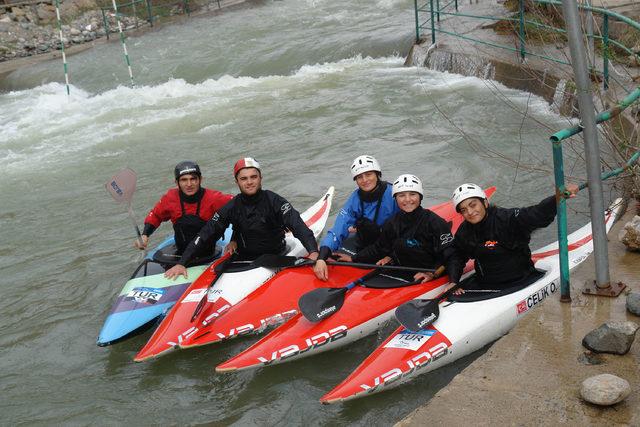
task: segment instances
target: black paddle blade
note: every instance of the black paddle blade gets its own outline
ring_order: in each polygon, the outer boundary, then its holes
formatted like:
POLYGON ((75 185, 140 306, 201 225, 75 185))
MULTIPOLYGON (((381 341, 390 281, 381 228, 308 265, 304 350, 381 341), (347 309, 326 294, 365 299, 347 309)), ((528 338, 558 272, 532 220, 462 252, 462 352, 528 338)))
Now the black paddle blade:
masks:
POLYGON ((407 329, 411 331, 418 331, 427 327, 433 323, 439 317, 439 300, 412 300, 404 304, 403 304, 396 309, 395 314, 396 319, 407 329))
POLYGON ((319 288, 304 294, 299 300, 299 307, 301 312, 305 318, 312 322, 318 322, 330 316, 336 312, 342 307, 347 288, 319 288))
POLYGON ((306 260, 292 256, 287 256, 271 254, 262 254, 252 262, 256 266, 268 268, 280 268, 291 267, 300 264, 306 260))

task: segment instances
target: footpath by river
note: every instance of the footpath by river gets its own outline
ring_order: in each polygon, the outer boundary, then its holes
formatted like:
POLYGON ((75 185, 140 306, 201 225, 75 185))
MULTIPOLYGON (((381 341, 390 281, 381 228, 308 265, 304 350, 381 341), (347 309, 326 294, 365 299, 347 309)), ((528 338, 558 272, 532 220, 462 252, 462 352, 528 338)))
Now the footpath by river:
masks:
MULTIPOLYGON (((611 355, 600 355, 600 364, 589 364, 582 361, 587 350, 581 343, 586 334, 609 320, 626 320, 640 323, 640 319, 626 311, 625 304, 627 293, 640 290, 640 253, 629 252, 617 237, 624 225, 640 212, 635 201, 631 200, 626 212, 609 233, 609 258, 612 283, 623 282, 628 287, 618 298, 596 297, 582 294, 585 283, 593 283, 595 276, 594 258, 592 256, 571 273, 571 303, 561 303, 558 296, 551 298, 518 323, 512 331, 492 345, 489 350, 468 366, 424 405, 396 425, 401 427, 429 425, 515 425, 528 426, 577 425, 640 425, 640 343, 636 340, 629 353, 623 356, 611 355), (600 407, 586 403, 580 397, 580 385, 587 377, 607 373, 626 379, 631 384, 632 394, 624 401, 611 407, 600 407)), ((485 46, 478 50, 473 44, 455 39, 443 37, 437 48, 471 58, 481 56, 502 65, 521 67, 516 55, 485 46)), ((499 36, 491 29, 483 28, 475 21, 451 17, 458 32, 484 40, 505 42, 510 36, 499 36)), ((640 14, 640 6, 626 0, 599 0, 591 3, 597 7, 609 7, 627 15, 636 16, 640 14)), ((545 70, 549 65, 534 59, 527 59, 530 69, 545 70)), ((480 14, 477 6, 466 5, 463 13, 480 14)), ((496 3, 488 7, 495 13, 502 7, 496 3)), ((620 93, 612 93, 610 98, 621 99, 620 93)), ((631 69, 630 75, 638 75, 639 71, 631 69)), ((537 46, 538 51, 544 51, 545 46, 537 46)), ((630 145, 637 145, 637 141, 629 140, 630 145)), ((536 82, 530 83, 533 90, 536 82)), ((430 43, 424 43, 425 50, 430 43)))

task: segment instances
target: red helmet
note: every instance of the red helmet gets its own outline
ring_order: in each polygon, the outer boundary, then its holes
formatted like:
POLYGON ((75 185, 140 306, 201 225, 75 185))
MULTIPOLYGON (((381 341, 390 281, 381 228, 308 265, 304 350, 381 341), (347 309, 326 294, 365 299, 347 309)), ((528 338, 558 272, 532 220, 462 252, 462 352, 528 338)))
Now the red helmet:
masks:
POLYGON ((254 158, 250 157, 246 157, 239 160, 235 163, 233 171, 234 171, 234 177, 236 177, 240 170, 247 168, 255 168, 261 173, 260 165, 259 164, 254 158))

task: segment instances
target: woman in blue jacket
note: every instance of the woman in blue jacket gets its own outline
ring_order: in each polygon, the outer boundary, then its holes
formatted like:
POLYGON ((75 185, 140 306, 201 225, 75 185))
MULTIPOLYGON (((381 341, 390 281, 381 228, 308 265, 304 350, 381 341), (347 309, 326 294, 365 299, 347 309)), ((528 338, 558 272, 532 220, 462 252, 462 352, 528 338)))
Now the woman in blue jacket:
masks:
MULTIPOLYGON (((355 245, 356 251, 365 247, 376 241, 380 234, 382 224, 389 218, 399 211, 398 207, 392 195, 392 188, 391 184, 380 179, 382 175, 380 165, 374 157, 367 155, 361 155, 354 160, 351 166, 351 174, 358 187, 350 196, 346 203, 337 216, 333 226, 321 242, 319 256, 313 271, 320 280, 328 280, 328 270, 326 261, 333 252, 341 248, 342 244, 349 234, 355 232, 355 245)), ((345 251, 353 253, 350 249, 345 251)))

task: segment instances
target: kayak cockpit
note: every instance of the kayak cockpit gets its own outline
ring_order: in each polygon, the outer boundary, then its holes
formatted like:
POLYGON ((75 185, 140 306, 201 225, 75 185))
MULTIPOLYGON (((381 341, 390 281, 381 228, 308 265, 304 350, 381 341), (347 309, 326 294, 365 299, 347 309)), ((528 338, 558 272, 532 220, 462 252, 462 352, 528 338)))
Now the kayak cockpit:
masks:
POLYGON ((475 273, 461 281, 461 287, 465 289, 465 293, 460 295, 453 295, 448 298, 448 301, 465 303, 466 302, 473 302, 491 299, 508 295, 521 290, 535 283, 545 276, 547 272, 540 269, 535 269, 529 276, 519 281, 511 283, 505 287, 501 287, 478 283, 475 273))

